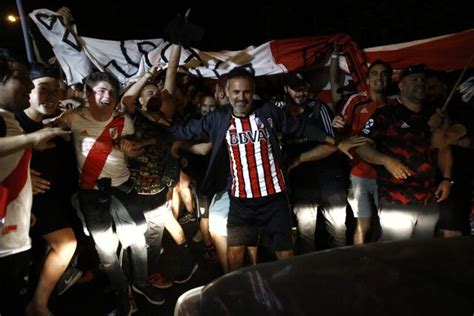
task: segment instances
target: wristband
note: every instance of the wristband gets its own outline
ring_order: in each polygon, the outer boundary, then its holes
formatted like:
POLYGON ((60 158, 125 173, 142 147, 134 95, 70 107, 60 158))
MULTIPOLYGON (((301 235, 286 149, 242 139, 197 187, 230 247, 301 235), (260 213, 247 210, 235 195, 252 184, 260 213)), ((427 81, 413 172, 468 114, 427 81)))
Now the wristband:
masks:
POLYGON ((453 179, 449 177, 444 177, 443 176, 442 181, 449 181, 449 182, 452 186, 454 183, 453 179))
POLYGON ((149 71, 147 71, 144 76, 148 79, 150 79, 154 77, 152 73, 149 71))

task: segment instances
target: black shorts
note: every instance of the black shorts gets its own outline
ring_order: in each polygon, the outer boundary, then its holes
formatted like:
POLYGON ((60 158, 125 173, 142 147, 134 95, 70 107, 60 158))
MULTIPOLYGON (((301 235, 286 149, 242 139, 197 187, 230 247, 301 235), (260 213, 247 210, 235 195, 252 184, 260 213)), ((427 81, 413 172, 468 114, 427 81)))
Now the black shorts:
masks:
POLYGON ((36 194, 33 199, 32 212, 36 217, 36 222, 32 229, 32 234, 42 236, 66 228, 72 228, 72 217, 74 213, 71 203, 71 196, 61 196, 53 191, 45 193, 36 194))
POLYGON ((465 234, 469 234, 470 230, 469 224, 469 219, 471 211, 471 201, 472 195, 470 186, 466 186, 462 184, 455 183, 452 188, 447 200, 439 203, 440 213, 437 229, 460 231, 465 234))
POLYGON ((29 250, 4 257, 0 257, 0 283, 0 315, 10 316, 23 315, 27 298, 26 297, 27 278, 29 269, 29 265, 31 252, 29 250))
POLYGON ((146 213, 164 205, 166 203, 167 199, 167 189, 166 189, 164 190, 163 190, 158 193, 150 195, 146 194, 139 194, 138 196, 139 202, 143 209, 143 212, 146 213))
POLYGON ((293 246, 291 230, 291 223, 290 210, 286 192, 265 197, 246 199, 230 197, 230 206, 227 225, 227 230, 228 234, 227 241, 229 247, 236 246, 257 246, 260 231, 264 232, 270 239, 274 251, 279 251, 292 250, 293 246))

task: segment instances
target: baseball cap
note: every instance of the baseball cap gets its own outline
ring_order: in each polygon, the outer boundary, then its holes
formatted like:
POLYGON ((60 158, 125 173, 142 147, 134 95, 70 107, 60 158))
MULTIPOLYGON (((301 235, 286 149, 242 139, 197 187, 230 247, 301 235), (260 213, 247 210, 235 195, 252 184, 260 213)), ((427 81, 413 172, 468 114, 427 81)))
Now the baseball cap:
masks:
POLYGON ((292 89, 295 89, 307 86, 308 84, 301 73, 299 72, 291 72, 286 74, 285 74, 283 78, 283 85, 288 86, 292 89))
POLYGON ((426 74, 428 71, 428 67, 424 64, 413 64, 409 66, 400 71, 399 76, 399 81, 400 81, 405 77, 412 74, 422 73, 426 74))
POLYGON ((33 80, 40 78, 46 77, 50 77, 58 79, 60 78, 60 74, 59 70, 57 66, 44 65, 37 63, 32 63, 30 69, 30 79, 33 80))

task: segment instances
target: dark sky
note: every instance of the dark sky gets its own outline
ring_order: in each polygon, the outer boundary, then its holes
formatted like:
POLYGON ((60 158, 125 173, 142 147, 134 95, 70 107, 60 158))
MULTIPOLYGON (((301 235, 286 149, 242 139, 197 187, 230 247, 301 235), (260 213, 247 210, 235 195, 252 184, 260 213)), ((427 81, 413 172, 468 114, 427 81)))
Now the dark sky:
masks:
MULTIPOLYGON (((62 6, 69 6, 76 21, 80 35, 97 38, 112 39, 141 39, 162 37, 164 26, 179 12, 184 13, 189 6, 193 10, 189 20, 205 28, 205 37, 196 47, 206 50, 235 50, 242 49, 250 45, 259 45, 271 39, 277 39, 332 34, 342 32, 350 35, 362 48, 408 41, 462 31, 474 27, 473 11, 465 6, 466 1, 451 0, 419 1, 337 1, 332 0, 320 1, 309 0, 301 1, 297 0, 280 2, 255 0, 251 2, 239 0, 206 1, 158 0, 115 0, 76 1, 66 0, 22 0, 26 13, 38 8, 58 9, 62 6), (314 3, 319 9, 308 9, 308 2, 314 3), (155 5, 160 9, 152 9, 155 5)), ((0 47, 6 47, 23 54, 24 51, 20 25, 10 25, 5 22, 6 11, 16 12, 15 0, 1 0, 0 47)))

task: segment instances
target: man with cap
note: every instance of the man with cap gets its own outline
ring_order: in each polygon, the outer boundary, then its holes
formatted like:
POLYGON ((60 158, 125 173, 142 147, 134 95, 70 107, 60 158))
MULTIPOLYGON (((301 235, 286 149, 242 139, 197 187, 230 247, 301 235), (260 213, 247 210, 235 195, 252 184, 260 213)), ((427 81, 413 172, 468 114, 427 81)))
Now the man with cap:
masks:
MULTIPOLYGON (((49 298, 55 286, 65 271, 75 251, 77 242, 71 224, 72 207, 70 202, 71 194, 77 190, 74 174, 76 170, 74 153, 71 143, 61 139, 56 139, 54 148, 42 151, 34 150, 31 163, 32 171, 33 195, 34 193, 32 212, 36 218, 36 222, 31 231, 34 244, 40 249, 41 238, 45 240, 51 248, 43 262, 44 251, 38 251, 37 263, 43 263, 35 293, 27 308, 26 315, 47 315, 49 298)), ((34 132, 43 128, 42 120, 46 117, 55 114, 59 101, 59 70, 50 66, 44 66, 35 63, 30 70, 30 77, 33 82, 34 87, 30 94, 30 105, 27 109, 16 112, 15 116, 21 126, 27 133, 34 132)), ((78 269, 70 277, 76 280, 82 274, 78 269)))
MULTIPOLYGON (((330 236, 330 247, 346 246, 346 187, 344 169, 344 162, 341 155, 336 152, 336 147, 303 137, 298 138, 285 138, 284 142, 289 161, 292 161, 290 177, 290 191, 292 195, 293 211, 297 217, 299 230, 303 242, 307 238, 309 242, 301 244, 312 251, 317 211, 319 206, 326 224, 326 228, 330 236), (311 151, 315 152, 311 159, 305 158, 311 151), (304 165, 299 166, 300 162, 306 162, 304 165)), ((283 83, 286 96, 286 111, 294 117, 305 121, 318 127, 333 138, 335 134, 331 124, 333 114, 328 105, 320 101, 309 98, 309 85, 300 72, 290 72, 283 77, 283 83)))
POLYGON ((432 238, 439 215, 439 209, 436 203, 446 199, 450 190, 451 166, 441 159, 437 161, 444 178, 436 189, 435 182, 435 165, 436 153, 431 144, 431 133, 428 125, 429 113, 423 106, 426 90, 426 75, 427 67, 422 64, 415 64, 404 69, 400 72, 398 85, 400 92, 399 98, 389 99, 384 107, 378 108, 362 130, 362 134, 373 140, 375 145, 368 144, 358 148, 357 152, 361 158, 370 163, 377 165, 377 179, 379 199, 379 213, 383 240, 398 240, 416 238, 432 238))

